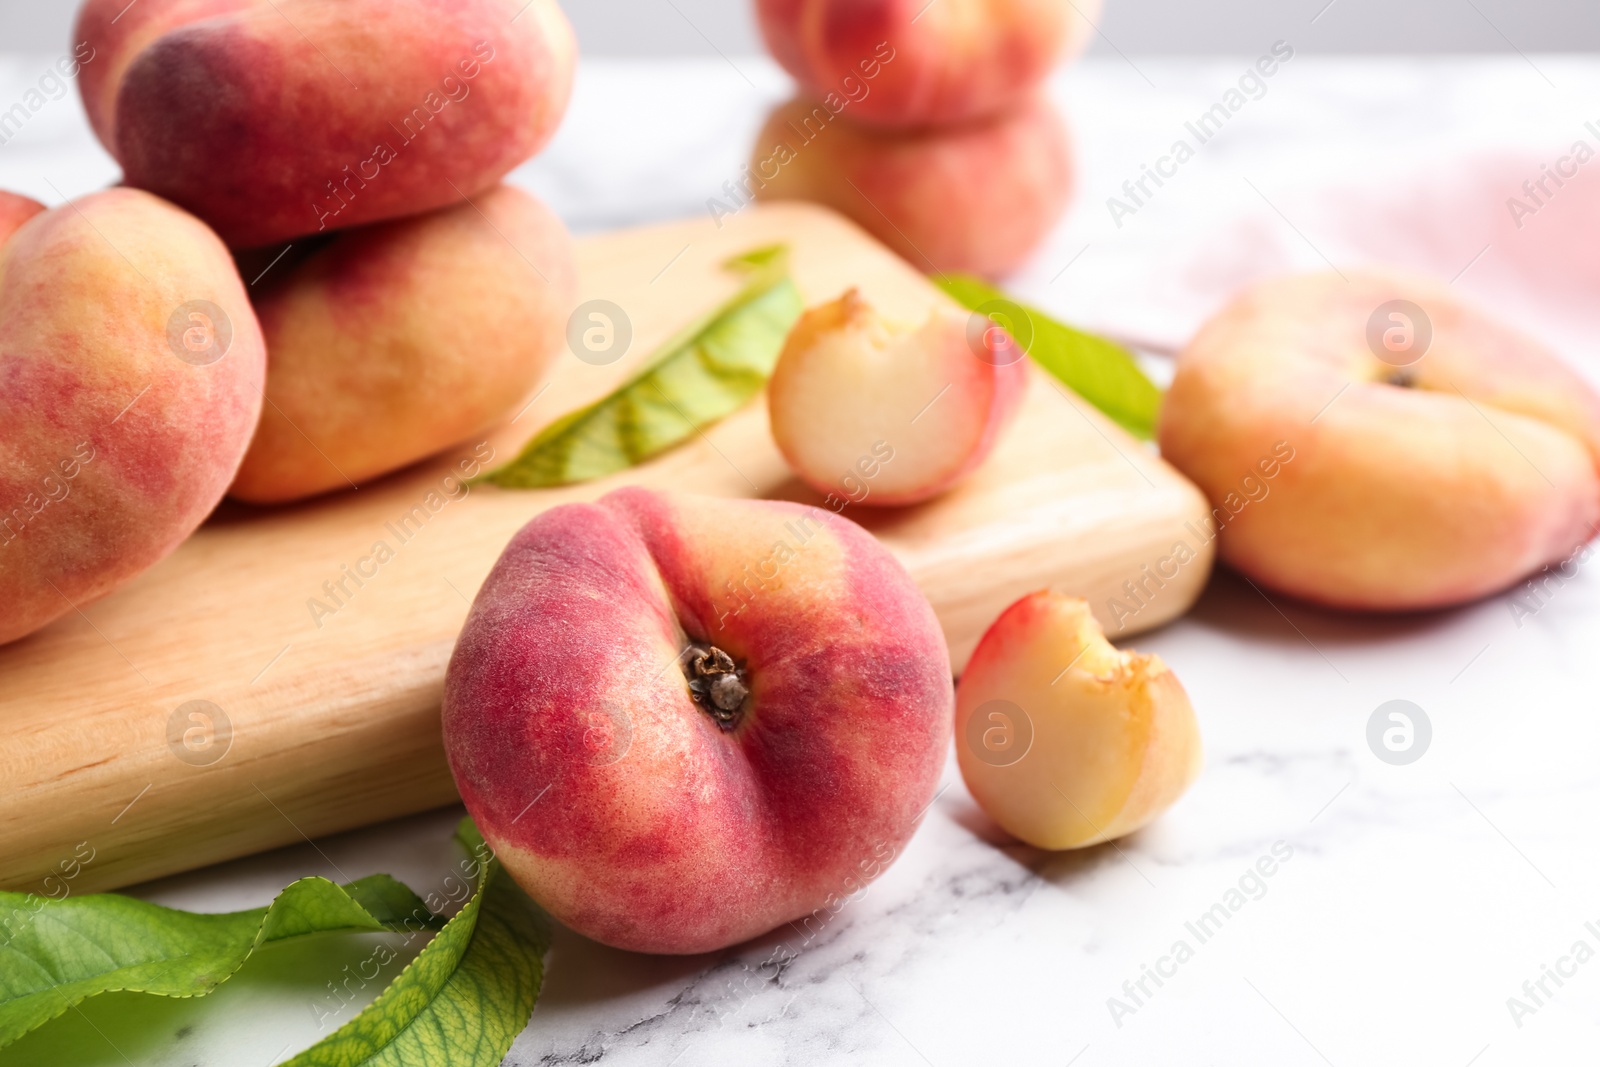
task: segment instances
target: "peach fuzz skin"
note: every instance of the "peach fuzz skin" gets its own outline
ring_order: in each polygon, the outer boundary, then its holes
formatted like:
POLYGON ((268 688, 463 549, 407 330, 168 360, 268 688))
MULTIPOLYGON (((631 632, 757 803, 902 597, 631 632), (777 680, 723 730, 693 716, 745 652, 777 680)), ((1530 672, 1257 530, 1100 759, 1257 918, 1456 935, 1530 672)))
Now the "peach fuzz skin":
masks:
POLYGON ((35 216, 47 210, 44 205, 32 199, 0 190, 0 247, 4 244, 21 226, 35 216))
POLYGON ((87 44, 90 50, 78 73, 78 86, 92 130, 106 148, 113 148, 116 96, 128 67, 146 47, 173 29, 206 19, 271 9, 265 0, 159 0, 153 4, 144 0, 131 6, 111 0, 85 0, 77 17, 73 40, 87 44))
POLYGON ((410 464, 490 428, 514 411, 563 348, 565 324, 576 296, 576 269, 571 238, 557 216, 535 198, 511 186, 501 186, 464 204, 419 216, 341 232, 300 261, 286 256, 256 286, 255 305, 268 349, 267 408, 229 494, 256 503, 279 503, 351 486, 410 464))
POLYGON ((1502 589, 1541 566, 1569 557, 1593 536, 1600 513, 1600 396, 1540 344, 1490 319, 1430 281, 1374 273, 1305 275, 1272 280, 1248 290, 1204 326, 1181 356, 1160 420, 1162 455, 1197 483, 1223 515, 1220 556, 1235 569, 1270 589, 1338 608, 1381 611, 1431 609, 1469 601, 1502 589), (1380 306, 1399 298, 1419 304, 1432 323, 1432 345, 1417 362, 1400 369, 1377 357, 1367 343, 1368 320, 1380 306), (1293 452, 1258 501, 1245 503, 1246 479, 1285 445, 1293 452))
POLYGON ((999 327, 972 336, 973 315, 940 304, 918 327, 898 327, 885 322, 854 289, 839 299, 806 312, 790 332, 767 389, 773 437, 790 466, 802 480, 833 500, 847 499, 856 504, 892 506, 918 503, 947 491, 983 463, 1020 404, 1029 380, 1026 357, 999 327))
POLYGON ((824 105, 797 98, 775 109, 758 138, 750 170, 750 181, 760 199, 797 199, 821 203, 851 218, 918 269, 928 273, 967 272, 998 279, 1014 271, 1033 253, 1066 209, 1074 183, 1072 149, 1061 116, 1048 101, 1036 97, 1002 117, 939 130, 894 134, 855 126, 850 110, 835 118, 824 105))
POLYGON ((541 514, 514 537, 477 596, 449 664, 443 700, 443 738, 458 788, 478 827, 519 884, 564 924, 597 941, 635 951, 684 954, 718 950, 842 901, 882 871, 900 851, 932 797, 946 755, 953 702, 947 646, 931 609, 899 564, 863 530, 822 510, 787 503, 715 499, 628 488, 589 504, 566 504, 541 514), (728 733, 691 697, 682 665, 690 641, 709 642, 744 666, 749 690, 737 725, 728 733))
POLYGON ((567 108, 577 48, 570 27, 555 0, 536 0, 517 18, 522 0, 145 0, 117 19, 127 0, 88 0, 79 16, 77 35, 96 49, 79 78, 94 130, 124 168, 126 183, 156 192, 202 217, 233 247, 251 247, 442 207, 487 189, 546 144, 567 108))
POLYGON ((1095 0, 943 0, 931 5, 925 0, 757 0, 760 28, 773 55, 810 96, 849 99, 852 118, 872 125, 901 128, 954 123, 993 115, 1020 104, 1058 62, 1081 51, 1091 35, 1102 4, 1095 0))
POLYGON ((1108 643, 1085 601, 1046 590, 1023 597, 1003 612, 978 643, 957 688, 956 730, 958 763, 973 798, 1003 829, 1037 848, 1056 849, 1085 847, 1124 836, 1146 826, 1177 801, 1200 772, 1202 752, 1197 720, 1184 688, 1159 657, 1119 651, 1108 643))
MULTIPOLYGON (((0 244, 0 605, 0 642, 15 640, 100 597, 162 559, 192 532, 220 500, 239 463, 259 415, 266 358, 259 330, 232 260, 218 238, 195 218, 144 192, 113 188, 30 218, 0 244), (180 358, 169 338, 219 324, 179 311, 192 300, 220 306, 232 330, 228 349, 218 359, 200 366, 180 358)), ((15 203, 0 196, 0 232, 15 203)))

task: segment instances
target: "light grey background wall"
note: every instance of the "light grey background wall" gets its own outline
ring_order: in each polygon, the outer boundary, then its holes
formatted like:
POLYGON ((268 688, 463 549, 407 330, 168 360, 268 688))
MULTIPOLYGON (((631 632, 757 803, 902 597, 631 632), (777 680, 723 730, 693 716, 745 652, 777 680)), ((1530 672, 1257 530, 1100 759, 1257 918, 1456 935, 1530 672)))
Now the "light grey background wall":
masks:
MULTIPOLYGON (((1282 36, 1305 52, 1562 52, 1600 50, 1600 5, 1594 0, 1331 0, 1108 0, 1094 50, 1101 53, 1156 54, 1253 53, 1282 36)), ((576 26, 585 55, 747 54, 761 50, 750 12, 752 0, 564 0, 564 6, 576 26)), ((0 0, 0 51, 48 51, 60 48, 68 37, 75 5, 71 0, 0 0)))

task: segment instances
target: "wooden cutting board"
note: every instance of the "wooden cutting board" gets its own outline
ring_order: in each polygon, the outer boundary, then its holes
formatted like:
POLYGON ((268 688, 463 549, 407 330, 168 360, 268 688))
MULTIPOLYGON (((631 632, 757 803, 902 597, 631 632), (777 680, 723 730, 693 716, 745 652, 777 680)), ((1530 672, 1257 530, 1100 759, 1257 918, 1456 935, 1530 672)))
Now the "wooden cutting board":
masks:
MULTIPOLYGON (((455 465, 478 449, 508 459, 540 425, 608 390, 671 333, 736 290, 739 281, 719 267, 728 256, 778 240, 792 245, 794 274, 809 305, 834 297, 853 284, 890 316, 918 320, 941 295, 924 278, 851 224, 814 206, 779 204, 749 209, 719 227, 707 218, 596 237, 580 243, 582 300, 607 299, 626 311, 634 337, 623 359, 595 367, 566 352, 538 398, 504 429, 409 471, 308 504, 266 511, 227 505, 171 558, 105 599, 0 652, 0 886, 56 894, 107 889, 449 803, 456 798, 440 742, 438 707, 445 665, 470 600, 512 533, 541 510, 630 483, 715 494, 821 501, 789 474, 770 438, 764 404, 757 403, 655 462, 603 482, 561 490, 445 492, 455 465), (358 587, 346 575, 382 541, 394 554, 358 587)), ((957 669, 987 626, 1015 597, 1048 584, 1090 598, 1114 639, 1160 624, 1189 608, 1212 565, 1207 504, 1191 484, 1081 400, 1038 373, 1019 417, 982 471, 936 502, 888 513, 846 508, 896 552, 929 597, 945 627, 957 669), (1180 567, 1167 561, 1180 541, 1198 554, 1180 567), (1123 586, 1142 583, 1137 600, 1123 586)))

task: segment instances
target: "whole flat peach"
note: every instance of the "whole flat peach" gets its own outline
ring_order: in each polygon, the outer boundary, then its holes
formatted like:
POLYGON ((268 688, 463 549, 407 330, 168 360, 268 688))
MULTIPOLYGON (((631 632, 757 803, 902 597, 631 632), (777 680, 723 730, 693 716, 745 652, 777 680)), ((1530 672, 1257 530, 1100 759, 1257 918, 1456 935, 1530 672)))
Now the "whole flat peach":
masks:
POLYGON ((0 606, 0 642, 14 640, 102 596, 163 558, 191 533, 217 504, 240 462, 261 408, 265 358, 260 331, 231 258, 221 242, 200 221, 148 193, 123 188, 98 193, 47 212, 0 195, 0 606), (31 216, 7 236, 6 225, 23 214, 31 216))
POLYGON ((1199 484, 1213 503, 1222 559, 1262 586, 1332 606, 1374 610, 1434 609, 1487 595, 1547 564, 1569 557, 1591 539, 1600 520, 1600 395, 1541 344, 1483 314, 1431 281, 1376 273, 1322 274, 1280 278, 1248 290, 1203 327, 1181 356, 1160 420, 1162 455, 1199 484))
POLYGON ((956 123, 993 115, 1021 104, 1057 63, 1081 50, 1092 35, 1102 0, 832 0, 757 0, 760 27, 771 52, 810 96, 847 101, 854 120, 878 126, 908 128, 956 123))
POLYGON ((341 232, 306 256, 265 264, 254 301, 268 349, 267 406, 230 494, 253 503, 280 503, 354 485, 403 467, 488 429, 516 409, 562 348, 565 328, 575 297, 576 269, 571 238, 559 218, 535 197, 511 186, 500 186, 466 203, 426 214, 341 232))
POLYGON ((588 937, 625 949, 667 953, 709 952, 825 909, 835 910, 894 861, 932 797, 948 750, 953 699, 948 652, 931 607, 887 550, 850 521, 795 504, 660 494, 630 487, 590 504, 569 504, 544 512, 514 537, 475 600, 448 667, 443 700, 444 741, 460 794, 486 839, 522 887, 563 922, 588 937))
POLYGON ((160 194, 202 217, 233 247, 251 247, 437 208, 485 190, 544 145, 565 113, 574 70, 576 43, 556 0, 142 0, 88 0, 79 16, 76 35, 94 50, 80 73, 80 88, 97 136, 124 167, 126 183, 160 194))
POLYGON ((798 98, 776 108, 757 139, 749 174, 755 195, 763 199, 798 199, 821 203, 849 217, 920 270, 929 273, 962 271, 995 278, 1014 272, 1040 245, 1067 207, 1074 184, 1073 154, 1063 118, 1046 99, 1031 97, 1003 115, 955 126, 907 131, 882 131, 860 126, 850 109, 836 114, 824 103, 798 98))

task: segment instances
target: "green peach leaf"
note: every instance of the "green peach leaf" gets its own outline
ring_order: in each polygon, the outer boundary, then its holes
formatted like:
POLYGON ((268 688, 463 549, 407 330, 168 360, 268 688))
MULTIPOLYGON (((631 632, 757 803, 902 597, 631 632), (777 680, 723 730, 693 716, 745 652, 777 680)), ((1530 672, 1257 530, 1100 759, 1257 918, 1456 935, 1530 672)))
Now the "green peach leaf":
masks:
POLYGON ((467 903, 377 999, 341 1029, 286 1063, 284 1067, 497 1067, 530 1018, 541 988, 545 955, 551 942, 549 922, 502 871, 469 818, 460 825, 456 836, 467 848, 477 869, 477 889, 467 903))
POLYGON ((971 311, 997 312, 998 320, 1005 319, 1008 305, 1027 319, 1011 331, 1019 336, 1031 332, 1031 340, 1023 335, 1015 338, 1038 364, 1131 434, 1143 440, 1154 438, 1162 392, 1142 371, 1129 350, 1109 340, 1065 325, 1038 309, 1015 302, 979 278, 954 273, 936 279, 941 289, 971 311))
POLYGON ((724 304, 698 319, 661 346, 641 371, 602 399, 559 418, 536 435, 517 458, 477 479, 508 488, 542 488, 586 482, 627 469, 668 450, 743 406, 765 386, 789 331, 803 310, 801 295, 788 274, 787 249, 781 245, 761 248, 730 259, 724 266, 750 276, 741 291, 724 304))
POLYGON ((410 889, 386 875, 375 875, 341 887, 323 878, 304 878, 289 885, 268 907, 227 914, 192 914, 111 893, 53 900, 29 894, 0 892, 0 1048, 91 997, 117 990, 171 997, 203 997, 232 976, 253 952, 267 944, 318 933, 438 928, 442 923, 410 889))

